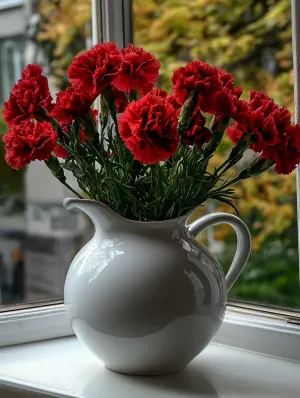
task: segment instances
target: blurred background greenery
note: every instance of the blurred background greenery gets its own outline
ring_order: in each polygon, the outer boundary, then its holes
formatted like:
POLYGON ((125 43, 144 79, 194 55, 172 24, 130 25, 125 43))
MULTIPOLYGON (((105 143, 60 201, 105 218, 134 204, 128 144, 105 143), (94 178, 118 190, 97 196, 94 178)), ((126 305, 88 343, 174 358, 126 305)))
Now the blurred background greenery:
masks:
MULTIPOLYGON (((236 84, 244 87, 244 98, 247 99, 251 89, 263 90, 278 103, 285 106, 293 113, 293 79, 291 17, 290 0, 133 0, 134 43, 153 53, 161 61, 161 71, 158 86, 167 89, 171 88, 170 78, 176 68, 194 59, 200 59, 230 72, 236 77, 236 84)), ((250 229, 253 239, 253 252, 244 272, 230 293, 231 297, 240 299, 299 308, 300 302, 296 205, 296 185, 295 172, 288 176, 280 176, 271 171, 253 180, 246 180, 237 187, 237 204, 242 218, 250 229)), ((39 5, 40 18, 34 39, 43 49, 50 64, 50 73, 55 79, 55 84, 58 89, 66 87, 65 71, 71 60, 80 50, 86 46, 91 35, 91 0, 40 0, 39 5)), ((228 268, 235 251, 235 237, 230 228, 223 226, 207 236, 206 244, 215 252, 224 268, 228 268)), ((0 190, 15 190, 20 184, 21 174, 17 174, 6 166, 3 160, 3 145, 1 142, 1 173, 6 173, 5 181, 10 181, 10 187, 0 186, 0 190), (11 178, 7 178, 8 173, 12 173, 11 178)), ((229 140, 223 144, 219 154, 213 158, 217 165, 227 153, 230 147, 229 140)), ((228 206, 219 206, 214 203, 199 211, 232 211, 228 206)), ((5 127, 0 120, 0 132, 5 131, 5 127)), ((237 166, 242 168, 243 164, 237 166)))

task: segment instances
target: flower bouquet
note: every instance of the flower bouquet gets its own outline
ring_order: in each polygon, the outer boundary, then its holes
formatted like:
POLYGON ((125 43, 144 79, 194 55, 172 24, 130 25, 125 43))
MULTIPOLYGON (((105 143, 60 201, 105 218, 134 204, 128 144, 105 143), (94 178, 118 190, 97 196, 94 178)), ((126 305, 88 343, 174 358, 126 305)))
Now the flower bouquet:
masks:
POLYGON ((277 104, 263 92, 251 91, 249 102, 241 99, 242 89, 235 86, 233 75, 200 61, 193 61, 175 71, 172 77, 172 93, 153 87, 159 76, 159 62, 154 56, 140 48, 130 45, 120 51, 113 42, 98 45, 74 58, 67 71, 70 87, 56 95, 56 102, 52 100, 47 79, 38 65, 29 65, 23 70, 21 78, 12 89, 9 99, 4 105, 3 116, 9 130, 3 137, 6 149, 6 161, 12 168, 19 169, 36 160, 43 160, 56 178, 78 196, 92 199, 103 203, 125 218, 142 221, 171 219, 185 214, 209 199, 214 199, 233 206, 234 190, 231 186, 238 181, 259 175, 274 165, 276 173, 289 174, 300 161, 300 125, 292 125, 290 112, 277 104), (232 140, 233 146, 226 160, 213 170, 209 163, 222 142, 225 133, 232 140), (232 178, 225 173, 240 161, 248 148, 257 153, 257 158, 243 170, 232 178), (70 171, 77 180, 78 188, 69 187, 64 170, 70 171), (92 105, 100 97, 99 115, 92 105))

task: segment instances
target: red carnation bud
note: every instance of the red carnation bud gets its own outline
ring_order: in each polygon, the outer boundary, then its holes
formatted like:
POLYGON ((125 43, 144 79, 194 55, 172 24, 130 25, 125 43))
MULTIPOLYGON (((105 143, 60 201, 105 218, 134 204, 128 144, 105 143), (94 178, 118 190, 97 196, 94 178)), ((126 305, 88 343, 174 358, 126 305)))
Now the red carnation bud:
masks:
POLYGON ((51 171, 54 176, 62 182, 66 182, 66 178, 64 174, 64 171, 59 161, 56 156, 52 155, 47 160, 46 158, 45 163, 47 166, 51 171))
POLYGON ((248 169, 248 172, 249 176, 257 176, 261 174, 267 170, 272 166, 274 165, 274 162, 273 161, 262 158, 260 158, 258 159, 252 163, 248 169))

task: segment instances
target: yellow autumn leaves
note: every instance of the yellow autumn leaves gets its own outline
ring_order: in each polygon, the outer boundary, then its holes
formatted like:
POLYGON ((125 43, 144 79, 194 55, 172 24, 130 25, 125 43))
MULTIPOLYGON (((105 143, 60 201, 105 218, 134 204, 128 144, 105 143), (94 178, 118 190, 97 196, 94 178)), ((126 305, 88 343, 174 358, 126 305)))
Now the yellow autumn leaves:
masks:
POLYGON ((48 57, 53 58, 51 65, 54 73, 57 78, 57 84, 61 85, 66 70, 72 59, 80 51, 85 50, 87 38, 91 37, 91 0, 63 0, 59 2, 59 7, 57 1, 53 0, 40 0, 40 12, 41 20, 40 31, 38 35, 38 40, 46 44, 50 42, 54 45, 53 53, 48 57))

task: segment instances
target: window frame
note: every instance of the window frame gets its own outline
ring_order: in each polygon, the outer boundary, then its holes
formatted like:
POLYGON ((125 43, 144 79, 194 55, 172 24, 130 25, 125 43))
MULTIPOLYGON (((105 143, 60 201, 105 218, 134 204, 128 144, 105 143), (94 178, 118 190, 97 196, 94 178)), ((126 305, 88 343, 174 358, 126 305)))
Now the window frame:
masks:
MULTIPOLYGON (((284 310, 278 308, 229 300, 224 322, 216 337, 215 342, 259 352, 291 359, 300 360, 300 312, 284 310), (281 344, 284 337, 284 345, 281 344)), ((0 347, 69 336, 74 334, 67 320, 62 299, 46 302, 20 305, 4 308, 0 313, 0 347)), ((93 44, 102 41, 115 41, 119 47, 126 47, 133 39, 132 26, 132 0, 92 0, 92 10, 93 44)), ((300 4, 298 0, 291 0, 292 10, 293 50, 293 57, 295 76, 295 108, 296 122, 300 123, 300 4)), ((297 176, 298 220, 300 212, 300 170, 298 167, 297 176)))
MULTIPOLYGON (((246 304, 236 301, 230 300, 228 305, 223 323, 213 342, 233 347, 293 360, 300 361, 300 313, 295 311, 289 311, 276 308, 246 304)), ((63 301, 50 301, 37 307, 24 306, 23 310, 19 305, 16 310, 8 310, 0 314, 0 346, 2 347, 65 337, 74 335, 65 313, 63 301)))
POLYGON ((0 10, 8 9, 18 7, 24 5, 24 0, 2 0, 0 3, 0 10))
MULTIPOLYGON (((295 123, 300 123, 300 6, 299 1, 295 0, 291 0, 292 29, 293 56, 294 85, 294 96, 295 118, 295 123)), ((299 264, 299 272, 300 270, 300 212, 300 168, 298 165, 297 170, 297 207, 298 229, 298 242, 299 264)))

